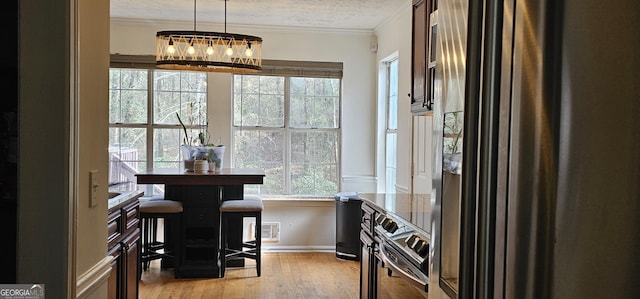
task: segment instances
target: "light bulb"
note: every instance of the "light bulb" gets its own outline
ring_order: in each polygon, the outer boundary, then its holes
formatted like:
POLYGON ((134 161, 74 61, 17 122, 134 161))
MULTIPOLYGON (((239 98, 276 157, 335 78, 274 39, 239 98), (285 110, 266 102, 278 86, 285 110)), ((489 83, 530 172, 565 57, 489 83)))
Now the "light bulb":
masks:
POLYGON ((212 55, 214 54, 214 50, 212 46, 210 45, 209 45, 206 51, 206 52, 208 55, 212 55))
POLYGON ((227 56, 231 56, 235 53, 234 52, 231 46, 230 46, 226 49, 225 53, 227 56))
POLYGON ((193 55, 195 52, 195 47, 194 49, 193 45, 190 45, 187 50, 188 54, 193 55))
POLYGON ((175 48, 173 44, 173 41, 170 37, 168 44, 167 51, 170 55, 171 54, 175 53, 175 48))
POLYGON ((253 53, 252 49, 251 48, 247 48, 245 51, 245 55, 248 57, 252 57, 253 53))

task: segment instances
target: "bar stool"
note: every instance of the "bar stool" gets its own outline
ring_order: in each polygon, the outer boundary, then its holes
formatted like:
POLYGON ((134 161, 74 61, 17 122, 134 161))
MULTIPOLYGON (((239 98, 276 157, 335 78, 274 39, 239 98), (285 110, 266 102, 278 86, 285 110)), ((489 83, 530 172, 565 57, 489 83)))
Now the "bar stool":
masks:
POLYGON ((262 200, 260 197, 247 196, 246 199, 235 199, 222 201, 219 209, 221 214, 222 227, 221 232, 221 276, 224 277, 226 266, 226 262, 232 260, 248 258, 256 261, 257 276, 260 277, 261 273, 261 215, 264 208, 262 200), (255 239, 247 241, 241 240, 241 248, 237 249, 229 248, 227 238, 230 228, 229 223, 229 219, 235 216, 243 218, 255 218, 255 239))
MULTIPOLYGON (((183 206, 181 202, 177 201, 162 199, 154 199, 141 202, 139 208, 141 221, 142 237, 142 244, 140 254, 140 260, 142 264, 142 270, 148 270, 151 261, 162 258, 170 258, 175 266, 178 256, 179 244, 175 243, 178 240, 174 240, 174 247, 173 251, 169 250, 165 245, 165 240, 159 242, 157 238, 158 228, 158 219, 163 219, 166 225, 169 220, 173 228, 174 225, 179 229, 171 231, 180 231, 182 223, 183 206)), ((165 230, 168 228, 165 224, 165 230)))

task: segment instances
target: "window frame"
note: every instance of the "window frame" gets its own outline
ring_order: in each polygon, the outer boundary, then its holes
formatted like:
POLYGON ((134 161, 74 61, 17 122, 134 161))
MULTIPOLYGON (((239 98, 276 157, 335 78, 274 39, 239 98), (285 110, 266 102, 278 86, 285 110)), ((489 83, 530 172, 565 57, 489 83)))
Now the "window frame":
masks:
MULTIPOLYGON (((181 157, 180 147, 183 136, 182 128, 180 124, 170 124, 156 123, 154 112, 155 108, 155 96, 156 92, 154 84, 156 71, 165 71, 185 73, 192 73, 195 71, 169 70, 156 67, 155 62, 155 56, 143 55, 126 55, 112 54, 111 58, 109 70, 116 69, 131 69, 146 70, 147 82, 146 90, 147 94, 146 103, 147 110, 145 123, 126 123, 118 122, 112 123, 110 117, 108 127, 110 131, 113 128, 119 128, 144 129, 145 133, 145 152, 146 160, 136 160, 139 162, 145 162, 144 169, 152 169, 155 162, 162 163, 171 163, 175 162, 177 168, 182 161, 180 159, 173 161, 156 161, 154 154, 155 146, 155 136, 158 130, 169 129, 177 131, 179 137, 177 147, 176 157, 181 157)), ((149 196, 157 195, 165 190, 163 185, 153 185, 137 186, 137 182, 133 181, 128 183, 135 188, 145 190, 145 194, 149 196)), ((204 120, 208 120, 208 95, 209 93, 208 88, 203 92, 199 92, 204 94, 205 108, 202 112, 204 120)), ((195 124, 185 123, 185 128, 196 130, 202 129, 203 124, 195 124)), ((109 160, 109 171, 111 174, 111 160, 109 160)), ((204 81, 208 82, 208 73, 204 81)), ((180 90, 179 92, 193 92, 180 90)), ((111 85, 109 85, 109 91, 111 91, 111 85)), ((109 135, 111 139, 111 131, 109 135)))
MULTIPOLYGON (((335 132, 337 141, 336 166, 336 193, 341 189, 341 181, 342 165, 341 161, 342 137, 342 108, 343 104, 342 83, 342 63, 291 61, 282 61, 268 60, 263 62, 263 72, 256 74, 235 74, 232 78, 232 86, 235 86, 236 76, 275 76, 284 78, 284 99, 284 123, 282 127, 269 127, 249 125, 244 125, 241 120, 238 126, 235 122, 235 112, 231 119, 231 151, 235 152, 234 148, 236 144, 236 132, 247 131, 283 132, 283 146, 284 188, 286 194, 259 194, 266 197, 307 199, 316 198, 328 198, 328 195, 304 195, 292 194, 292 187, 291 160, 292 148, 291 139, 292 133, 303 132, 335 132), (339 87, 338 98, 338 113, 337 128, 309 128, 291 127, 291 120, 290 115, 291 109, 291 79, 300 77, 323 79, 337 79, 339 87)), ((259 192, 262 186, 250 186, 245 186, 245 193, 254 193, 259 192)), ((236 109, 234 99, 236 95, 234 87, 232 91, 232 112, 236 109)), ((233 157, 231 162, 235 164, 235 157, 233 157)))
POLYGON ((385 118, 384 133, 385 141, 384 145, 385 153, 385 192, 390 193, 396 193, 397 177, 397 154, 398 146, 397 148, 398 126, 398 102, 399 98, 398 93, 398 72, 399 62, 397 56, 384 62, 385 70, 385 118), (395 165, 390 167, 388 162, 389 142, 389 138, 392 134, 395 138, 394 151, 396 153, 395 158, 395 165), (396 79, 395 92, 395 106, 392 110, 391 103, 391 99, 394 95, 392 93, 392 84, 391 80, 392 76, 392 64, 395 64, 395 75, 396 79), (395 129, 390 126, 392 111, 395 111, 395 129), (390 169, 392 169, 394 174, 393 181, 388 176, 390 169))

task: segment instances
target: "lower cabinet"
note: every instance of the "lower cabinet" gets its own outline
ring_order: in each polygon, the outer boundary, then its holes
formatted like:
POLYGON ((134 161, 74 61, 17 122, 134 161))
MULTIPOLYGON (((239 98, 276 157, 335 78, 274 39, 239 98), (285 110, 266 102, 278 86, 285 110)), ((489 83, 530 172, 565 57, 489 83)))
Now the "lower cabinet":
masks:
POLYGON ((120 243, 118 243, 111 247, 109 251, 109 255, 113 257, 111 268, 111 274, 108 280, 108 299, 114 299, 122 297, 119 294, 120 289, 119 285, 120 285, 119 281, 121 277, 118 273, 122 266, 121 266, 123 258, 121 258, 122 254, 122 247, 120 243))
POLYGON ((108 282, 108 298, 138 298, 138 281, 140 273, 140 263, 139 256, 141 237, 139 225, 139 205, 137 197, 131 201, 111 210, 108 217, 108 254, 114 258, 112 264, 112 270, 108 282))
POLYGON ((376 279, 377 275, 377 263, 375 255, 378 248, 375 238, 374 227, 374 222, 378 212, 371 207, 364 201, 361 206, 362 214, 360 236, 361 251, 360 268, 360 299, 375 299, 377 291, 376 279))

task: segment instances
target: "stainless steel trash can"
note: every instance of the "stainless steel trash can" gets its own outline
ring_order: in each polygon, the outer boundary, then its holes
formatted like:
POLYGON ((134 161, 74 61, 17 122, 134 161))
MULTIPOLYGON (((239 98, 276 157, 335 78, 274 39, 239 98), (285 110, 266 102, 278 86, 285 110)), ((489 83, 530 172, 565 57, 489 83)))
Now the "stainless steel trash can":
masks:
POLYGON ((360 225, 362 214, 361 206, 362 202, 356 192, 341 192, 335 195, 336 207, 336 257, 342 259, 358 261, 360 257, 361 248, 360 243, 360 225))

